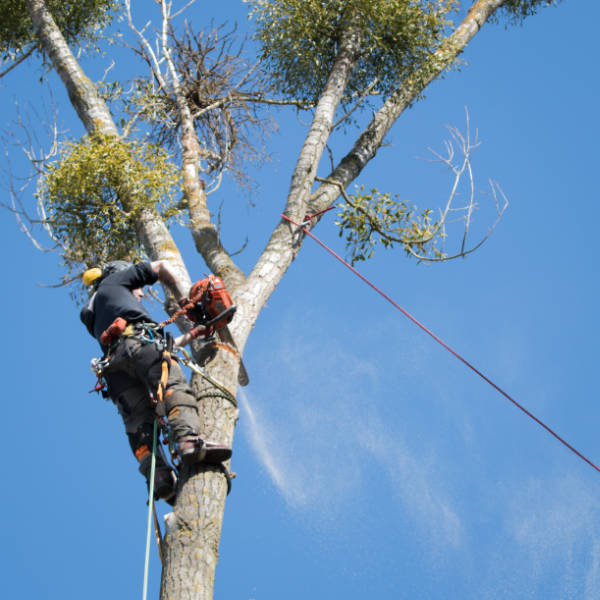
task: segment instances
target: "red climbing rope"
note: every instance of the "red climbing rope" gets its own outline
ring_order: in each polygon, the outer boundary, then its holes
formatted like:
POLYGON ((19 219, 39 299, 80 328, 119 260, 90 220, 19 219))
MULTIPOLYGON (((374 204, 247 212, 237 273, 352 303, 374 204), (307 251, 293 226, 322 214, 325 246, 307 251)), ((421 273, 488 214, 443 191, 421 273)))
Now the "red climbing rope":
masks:
POLYGON ((414 317, 386 294, 378 288, 341 257, 326 245, 306 228, 298 224, 284 214, 280 214, 282 218, 296 226, 301 228, 303 232, 314 240, 322 247, 353 272, 357 276, 373 289, 447 350, 488 383, 514 405, 538 424, 565 446, 580 458, 587 463, 597 471, 600 472, 600 468, 571 445, 537 417, 515 400, 507 393, 442 340, 422 324, 414 317))

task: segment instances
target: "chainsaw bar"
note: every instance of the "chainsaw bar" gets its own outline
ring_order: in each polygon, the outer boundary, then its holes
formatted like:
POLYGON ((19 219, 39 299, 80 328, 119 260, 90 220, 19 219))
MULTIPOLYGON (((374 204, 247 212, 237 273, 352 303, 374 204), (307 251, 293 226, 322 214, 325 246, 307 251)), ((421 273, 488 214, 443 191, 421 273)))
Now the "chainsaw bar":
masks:
POLYGON ((223 327, 218 329, 217 333, 219 337, 224 343, 229 345, 233 347, 237 353, 239 358, 238 383, 242 386, 247 386, 249 382, 249 377, 246 369, 240 354, 235 343, 235 342, 227 325, 223 327))

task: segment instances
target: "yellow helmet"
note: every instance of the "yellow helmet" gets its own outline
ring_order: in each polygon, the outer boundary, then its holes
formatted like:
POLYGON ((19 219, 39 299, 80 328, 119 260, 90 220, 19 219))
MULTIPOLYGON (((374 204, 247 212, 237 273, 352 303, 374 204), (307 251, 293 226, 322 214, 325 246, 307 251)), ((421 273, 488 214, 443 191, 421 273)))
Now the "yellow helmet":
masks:
POLYGON ((83 283, 87 286, 92 285, 96 281, 102 276, 102 269, 98 268, 99 267, 95 267, 87 270, 83 273, 82 277, 83 283))

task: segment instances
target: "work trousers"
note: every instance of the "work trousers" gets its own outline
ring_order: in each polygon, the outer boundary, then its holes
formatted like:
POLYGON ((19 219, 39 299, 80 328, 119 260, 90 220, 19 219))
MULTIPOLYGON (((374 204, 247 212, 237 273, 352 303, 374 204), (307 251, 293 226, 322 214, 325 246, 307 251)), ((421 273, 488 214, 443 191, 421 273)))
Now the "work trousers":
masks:
POLYGON ((109 365, 104 372, 110 397, 116 405, 122 418, 133 452, 137 454, 138 449, 143 446, 151 447, 151 434, 155 415, 168 416, 170 434, 175 442, 184 436, 200 434, 200 424, 196 400, 179 365, 172 359, 168 380, 162 402, 153 403, 150 396, 156 397, 162 370, 162 352, 154 343, 131 337, 122 337, 111 354, 109 365))

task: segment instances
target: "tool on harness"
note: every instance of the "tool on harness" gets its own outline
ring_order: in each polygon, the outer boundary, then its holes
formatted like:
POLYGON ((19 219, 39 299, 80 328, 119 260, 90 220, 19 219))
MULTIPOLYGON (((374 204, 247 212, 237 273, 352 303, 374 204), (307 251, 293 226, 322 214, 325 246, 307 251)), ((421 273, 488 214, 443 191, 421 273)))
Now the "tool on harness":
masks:
POLYGON ((237 401, 234 394, 221 383, 209 375, 196 363, 192 359, 189 353, 185 349, 181 349, 184 358, 177 357, 177 359, 180 363, 189 368, 195 373, 199 375, 214 386, 218 390, 220 391, 222 396, 230 402, 233 406, 237 408, 237 401))
POLYGON ((105 331, 101 334, 100 339, 101 344, 105 346, 109 346, 115 341, 124 333, 126 329, 128 324, 126 320, 118 316, 105 331))
POLYGON ((89 390, 89 394, 95 392, 101 394, 104 399, 108 397, 107 385, 103 377, 103 373, 104 369, 108 366, 108 360, 105 358, 92 358, 90 362, 90 367, 92 371, 97 377, 97 381, 93 389, 89 390))

